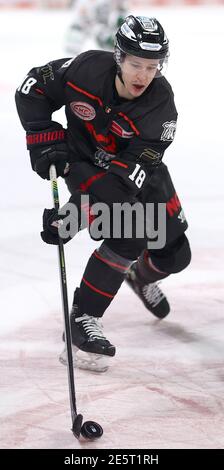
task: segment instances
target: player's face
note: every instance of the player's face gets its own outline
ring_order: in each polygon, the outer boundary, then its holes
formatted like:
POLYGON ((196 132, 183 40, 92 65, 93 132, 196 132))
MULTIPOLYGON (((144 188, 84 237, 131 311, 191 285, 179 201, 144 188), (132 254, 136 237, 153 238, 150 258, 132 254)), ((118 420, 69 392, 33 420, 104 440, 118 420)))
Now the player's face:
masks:
POLYGON ((122 77, 125 85, 125 89, 127 94, 126 99, 133 99, 141 95, 146 89, 152 81, 156 74, 157 68, 158 70, 159 60, 157 59, 148 59, 137 57, 131 55, 127 55, 121 65, 122 77))

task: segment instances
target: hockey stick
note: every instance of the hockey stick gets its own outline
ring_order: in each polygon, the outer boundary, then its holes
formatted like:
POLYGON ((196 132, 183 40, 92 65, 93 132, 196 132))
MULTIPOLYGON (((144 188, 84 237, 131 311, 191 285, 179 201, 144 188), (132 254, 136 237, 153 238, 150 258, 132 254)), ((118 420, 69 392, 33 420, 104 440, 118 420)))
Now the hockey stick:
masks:
MULTIPOLYGON (((72 424, 72 431, 76 438, 79 438, 82 426, 83 416, 77 413, 76 396, 75 389, 74 376, 71 335, 69 315, 68 300, 67 287, 66 270, 65 263, 64 248, 62 239, 59 236, 58 255, 59 260, 60 280, 61 288, 62 304, 64 319, 65 342, 67 354, 67 367, 68 377, 69 393, 71 414, 72 424)), ((51 165, 49 174, 50 176, 54 208, 59 211, 59 194, 58 189, 56 169, 54 165, 51 165)))
MULTIPOLYGON (((79 439, 81 433, 82 436, 90 440, 101 437, 103 433, 102 427, 97 423, 93 421, 87 421, 82 424, 83 420, 83 415, 77 413, 76 396, 75 389, 74 374, 72 350, 71 329, 70 324, 68 302, 67 285, 65 261, 63 242, 59 235, 58 253, 60 276, 62 303, 64 321, 65 341, 67 357, 67 367, 69 391, 70 405, 72 424, 71 430, 76 438, 79 439)), ((60 207, 59 200, 59 195, 57 181, 57 175, 55 166, 51 164, 49 172, 51 183, 52 192, 54 208, 58 211, 60 207)))

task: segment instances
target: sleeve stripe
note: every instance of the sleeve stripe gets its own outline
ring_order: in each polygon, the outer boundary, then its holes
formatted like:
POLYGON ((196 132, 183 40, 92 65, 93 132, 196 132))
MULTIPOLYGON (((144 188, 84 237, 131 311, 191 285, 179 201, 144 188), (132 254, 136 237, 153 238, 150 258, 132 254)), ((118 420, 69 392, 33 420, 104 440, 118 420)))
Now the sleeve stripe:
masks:
POLYGON ((111 164, 115 164, 116 165, 124 168, 128 168, 128 165, 125 164, 115 160, 113 160, 112 159, 111 164))
POLYGON ((44 95, 44 93, 41 89, 37 88, 35 88, 35 91, 43 95, 44 95))

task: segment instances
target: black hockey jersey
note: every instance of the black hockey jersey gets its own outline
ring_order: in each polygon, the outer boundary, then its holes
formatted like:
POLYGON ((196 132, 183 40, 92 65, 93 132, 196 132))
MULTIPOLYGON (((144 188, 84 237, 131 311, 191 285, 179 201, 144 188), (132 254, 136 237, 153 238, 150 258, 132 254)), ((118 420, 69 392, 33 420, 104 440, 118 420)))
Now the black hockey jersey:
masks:
POLYGON ((141 96, 132 100, 119 99, 115 89, 116 65, 113 57, 113 53, 101 51, 88 51, 73 59, 59 59, 31 70, 16 94, 17 109, 23 126, 26 131, 32 131, 33 135, 28 135, 28 144, 32 144, 32 138, 37 139, 34 132, 46 129, 52 126, 52 113, 65 105, 65 111, 67 119, 67 141, 70 153, 69 157, 71 162, 82 160, 88 161, 97 166, 105 169, 114 167, 118 173, 125 181, 129 178, 127 186, 134 184, 134 175, 136 164, 148 170, 152 167, 159 164, 166 149, 172 141, 175 134, 177 115, 173 94, 171 87, 164 77, 155 78, 141 96))

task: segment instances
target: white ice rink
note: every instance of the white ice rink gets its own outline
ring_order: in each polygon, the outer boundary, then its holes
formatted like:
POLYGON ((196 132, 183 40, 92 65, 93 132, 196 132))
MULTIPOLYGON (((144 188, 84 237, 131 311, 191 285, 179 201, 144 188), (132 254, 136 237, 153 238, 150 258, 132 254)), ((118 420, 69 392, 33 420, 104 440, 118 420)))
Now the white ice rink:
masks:
MULTIPOLYGON (((14 91, 31 67, 64 56, 63 40, 67 26, 71 21, 71 14, 62 12, 0 11, 1 70, 0 77, 1 115, 0 162, 1 247, 0 264, 0 384, 0 448, 116 449, 123 448, 224 448, 224 254, 223 250, 224 230, 223 214, 224 186, 223 116, 224 110, 223 88, 224 8, 201 8, 182 9, 149 9, 139 12, 158 17, 165 28, 171 43, 171 58, 167 76, 174 89, 179 115, 178 129, 174 143, 166 153, 165 157, 189 222, 188 236, 191 242, 193 255, 192 264, 187 270, 164 281, 163 286, 173 309, 166 321, 158 322, 146 310, 135 295, 124 284, 104 317, 105 333, 117 347, 117 353, 105 375, 77 370, 76 377, 78 408, 84 415, 84 420, 97 420, 104 427, 104 435, 99 441, 81 443, 75 440, 70 430, 70 414, 66 368, 59 363, 58 356, 61 350, 61 336, 63 325, 56 249, 42 243, 39 235, 43 208, 52 206, 50 185, 32 172, 25 146, 25 136, 17 115, 14 100, 14 91)), ((74 288, 78 284, 88 258, 95 246, 86 233, 80 233, 66 248, 67 271, 70 304, 74 288)), ((66 201, 68 195, 62 181, 60 187, 62 203, 66 201)))

